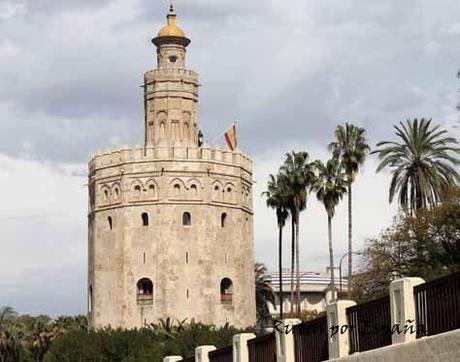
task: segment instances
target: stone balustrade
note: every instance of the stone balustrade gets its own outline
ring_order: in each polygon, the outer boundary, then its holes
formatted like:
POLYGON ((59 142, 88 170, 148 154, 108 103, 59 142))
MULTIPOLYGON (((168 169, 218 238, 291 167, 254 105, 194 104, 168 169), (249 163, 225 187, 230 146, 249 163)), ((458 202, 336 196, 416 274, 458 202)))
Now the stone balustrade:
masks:
MULTIPOLYGON (((326 344, 329 348, 329 361, 372 362, 387 360, 411 360, 448 362, 460 361, 460 329, 453 330, 432 336, 419 338, 411 331, 415 324, 415 312, 414 287, 425 282, 420 278, 404 278, 393 281, 390 286, 391 323, 388 327, 388 331, 392 330, 392 343, 386 346, 349 355, 350 323, 347 319, 347 308, 355 308, 356 303, 349 300, 335 301, 327 305, 327 323, 328 331, 326 344), (409 331, 409 333, 393 333, 396 329, 409 331)), ((275 331, 276 339, 276 348, 272 352, 263 351, 264 357, 268 361, 284 362, 309 361, 315 361, 324 360, 311 357, 313 354, 299 353, 307 346, 301 343, 296 344, 296 338, 293 327, 301 322, 296 319, 287 319, 278 323, 275 331), (305 359, 306 354, 310 356, 305 359), (295 357, 301 355, 305 357, 295 357)), ((253 362, 248 351, 249 342, 256 337, 252 334, 240 334, 233 337, 233 362, 253 362)), ((212 362, 206 354, 206 351, 216 350, 214 347, 205 346, 196 348, 195 362, 212 362)), ((177 356, 165 357, 164 362, 181 361, 177 356)), ((310 344, 310 348, 316 348, 316 346, 310 344)), ((257 361, 261 360, 256 357, 257 361)))

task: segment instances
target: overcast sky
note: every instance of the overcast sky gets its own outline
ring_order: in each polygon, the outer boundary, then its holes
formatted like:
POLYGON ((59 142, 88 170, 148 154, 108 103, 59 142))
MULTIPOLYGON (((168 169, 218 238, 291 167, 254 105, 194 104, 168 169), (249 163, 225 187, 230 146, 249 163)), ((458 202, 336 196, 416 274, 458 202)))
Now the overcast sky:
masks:
MULTIPOLYGON (((393 137, 392 125, 409 117, 428 117, 450 129, 457 120, 458 82, 460 31, 460 2, 456 0, 250 0, 177 0, 178 22, 192 40, 187 56, 187 67, 200 73, 200 127, 208 140, 219 134, 232 120, 239 119, 239 141, 242 148, 253 156, 255 167, 255 236, 256 260, 266 263, 273 270, 276 266, 276 230, 274 214, 259 196, 264 189, 268 174, 276 171, 288 150, 307 150, 313 158, 328 158, 326 147, 337 124, 349 121, 366 127, 371 144, 393 137)), ((0 201, 0 305, 11 305, 21 312, 57 314, 85 313, 87 229, 86 164, 92 152, 126 143, 133 145, 143 142, 142 74, 155 66, 155 52, 150 40, 164 23, 169 1, 151 0, 0 0, 0 201)), ((370 157, 355 185, 355 249, 360 249, 367 238, 375 236, 391 222, 397 207, 388 205, 388 174, 375 175, 376 160, 370 157)), ((306 271, 324 271, 327 263, 327 219, 323 209, 312 196, 301 218, 301 268, 306 271)), ((336 261, 346 250, 346 202, 340 206, 334 221, 336 261)), ((286 267, 289 258, 286 244, 286 267)))

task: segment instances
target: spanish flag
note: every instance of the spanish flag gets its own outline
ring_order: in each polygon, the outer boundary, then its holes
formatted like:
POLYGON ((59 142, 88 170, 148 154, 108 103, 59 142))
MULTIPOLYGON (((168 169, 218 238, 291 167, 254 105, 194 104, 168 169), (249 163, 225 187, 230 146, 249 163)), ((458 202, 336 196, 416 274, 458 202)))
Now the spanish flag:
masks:
POLYGON ((235 151, 237 147, 237 138, 236 125, 234 124, 232 124, 227 130, 225 133, 225 139, 228 146, 231 151, 235 151))

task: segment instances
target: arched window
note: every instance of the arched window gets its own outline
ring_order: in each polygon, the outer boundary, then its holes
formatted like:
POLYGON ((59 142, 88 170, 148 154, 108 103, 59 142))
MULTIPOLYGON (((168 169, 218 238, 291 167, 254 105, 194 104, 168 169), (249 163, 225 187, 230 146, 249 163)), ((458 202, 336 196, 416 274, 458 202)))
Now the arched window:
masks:
POLYGON ((195 197, 196 197, 198 193, 197 188, 197 187, 194 183, 193 186, 192 184, 190 188, 191 190, 192 196, 195 197))
POLYGON ((153 304, 153 284, 151 280, 147 278, 141 278, 137 283, 137 304, 144 305, 149 304, 153 304))
POLYGON ((134 195, 136 198, 140 198, 141 196, 141 187, 138 185, 137 184, 134 188, 134 195))
POLYGON ((220 284, 220 289, 221 303, 224 304, 231 305, 232 303, 233 289, 233 285, 232 281, 228 278, 223 278, 220 284))
POLYGON ((120 194, 119 189, 120 188, 116 187, 114 188, 114 192, 115 196, 114 194, 116 200, 120 199, 119 198, 119 192, 120 194))
POLYGON ((178 198, 179 196, 180 198, 180 193, 181 189, 179 184, 175 184, 173 188, 174 190, 174 197, 178 198))
POLYGON ((189 212, 185 212, 183 213, 182 222, 183 226, 191 226, 191 214, 189 212))
POLYGON ((110 216, 107 218, 109 230, 112 230, 113 228, 113 220, 111 216, 110 216))
POLYGON ((109 195, 108 190, 104 190, 104 200, 106 203, 109 199, 109 195))
POLYGON ((149 215, 146 213, 142 213, 141 218, 142 216, 142 220, 143 226, 148 226, 149 224, 149 215))
POLYGON ((221 218, 221 227, 224 228, 226 224, 227 215, 226 213, 222 213, 221 218))
POLYGON ((155 196, 155 185, 151 184, 149 186, 149 194, 151 197, 155 196))

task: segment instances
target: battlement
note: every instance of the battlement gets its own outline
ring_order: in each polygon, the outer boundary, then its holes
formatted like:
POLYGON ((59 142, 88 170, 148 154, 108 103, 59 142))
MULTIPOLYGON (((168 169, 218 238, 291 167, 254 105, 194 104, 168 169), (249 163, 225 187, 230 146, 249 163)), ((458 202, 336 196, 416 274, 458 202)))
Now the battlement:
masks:
POLYGON ((242 168, 249 172, 252 172, 252 161, 246 153, 223 150, 217 145, 212 145, 204 144, 201 148, 195 147, 178 146, 174 147, 143 147, 139 145, 132 148, 126 145, 112 150, 98 151, 91 159, 89 163, 89 168, 90 172, 101 168, 133 162, 176 160, 207 161, 211 161, 234 165, 242 168))

